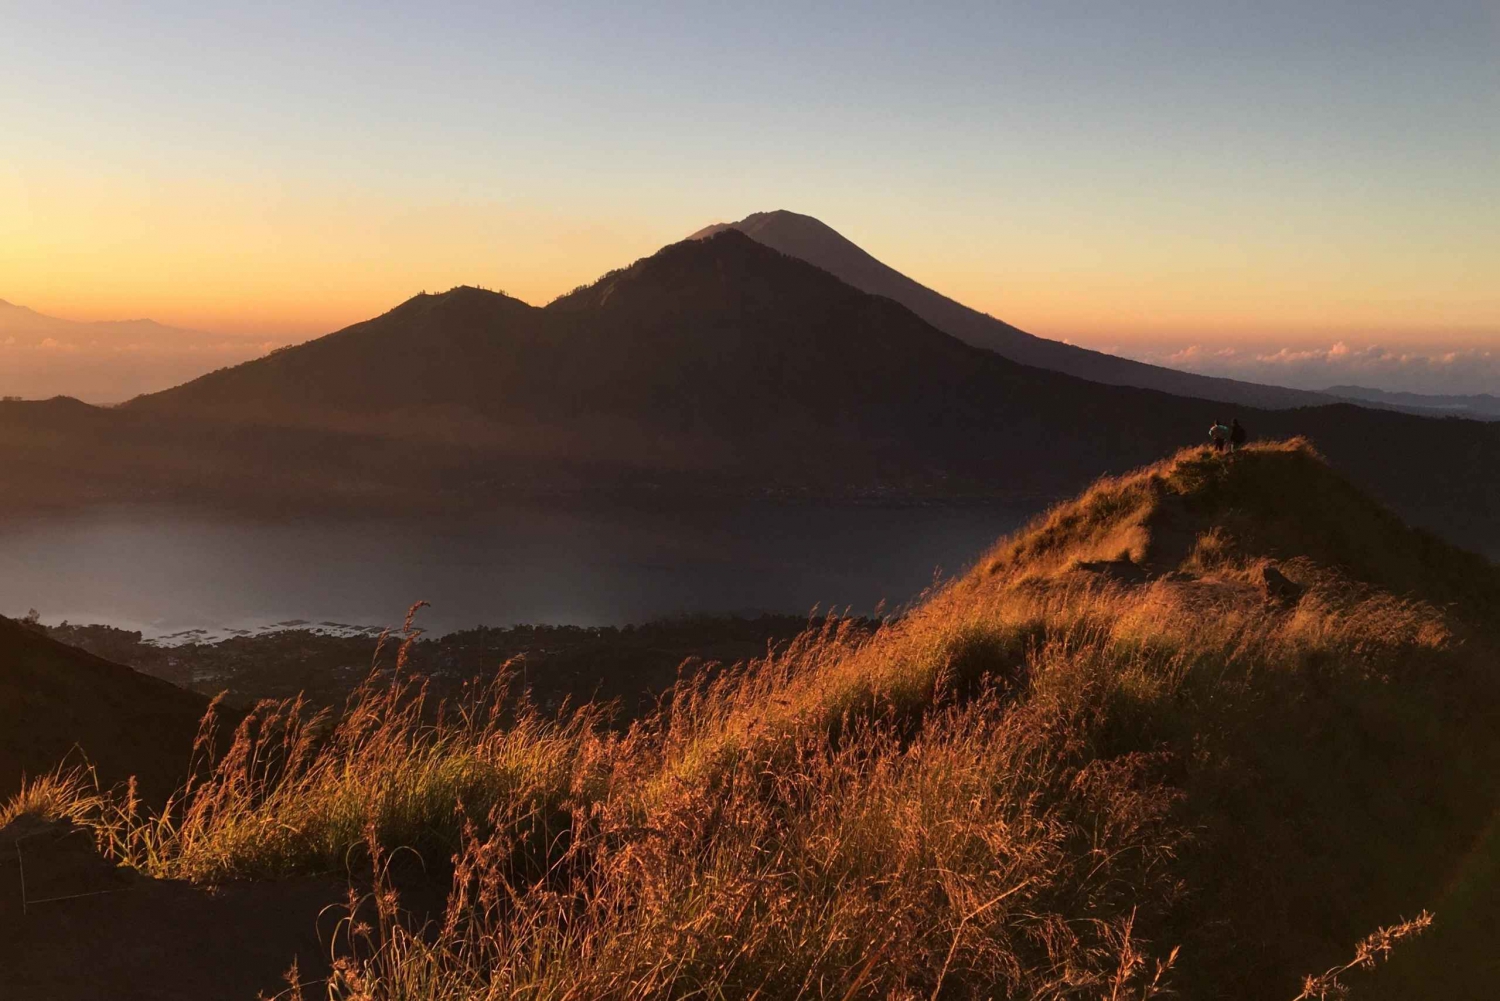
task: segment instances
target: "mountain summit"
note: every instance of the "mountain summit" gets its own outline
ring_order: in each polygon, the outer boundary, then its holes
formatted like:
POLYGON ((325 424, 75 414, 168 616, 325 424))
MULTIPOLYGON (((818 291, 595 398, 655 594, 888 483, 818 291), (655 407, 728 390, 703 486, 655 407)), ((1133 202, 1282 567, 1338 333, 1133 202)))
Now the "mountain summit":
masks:
POLYGON ((1035 336, 948 298, 888 266, 816 218, 784 210, 754 213, 736 223, 716 223, 696 232, 688 239, 702 239, 733 228, 780 252, 809 262, 863 291, 896 300, 939 329, 965 342, 1027 365, 1068 374, 1097 383, 1153 389, 1176 395, 1264 408, 1286 408, 1327 404, 1331 398, 1316 393, 1193 374, 1143 363, 1035 336))

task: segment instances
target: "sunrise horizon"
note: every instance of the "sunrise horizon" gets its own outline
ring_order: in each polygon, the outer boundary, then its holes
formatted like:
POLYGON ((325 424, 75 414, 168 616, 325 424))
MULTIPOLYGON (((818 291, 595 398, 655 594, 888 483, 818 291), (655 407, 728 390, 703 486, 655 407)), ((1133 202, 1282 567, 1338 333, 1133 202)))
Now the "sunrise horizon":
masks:
MULTIPOLYGON (((217 334, 257 335, 287 343, 317 337, 378 314, 415 295, 467 285, 498 290, 539 307, 613 269, 641 259, 703 227, 765 212, 792 211, 824 222, 885 263, 959 302, 1044 336, 1097 345, 1134 342, 1187 345, 1202 336, 1226 337, 1235 348, 1275 341, 1278 346, 1304 347, 1339 339, 1417 346, 1431 338, 1458 346, 1500 345, 1500 316, 1486 287, 1436 310, 1430 301, 1408 302, 1396 312, 1373 300, 1352 301, 1335 293, 1344 263, 1330 260, 1326 272, 1295 275, 1285 266, 1278 277, 1257 282, 1248 269, 1172 290, 1134 288, 1125 270, 1079 274, 1061 256, 1051 269, 1046 261, 1029 261, 1026 281, 985 273, 984 262, 936 255, 930 245, 877 243, 879 231, 856 220, 835 219, 811 207, 768 204, 733 213, 713 213, 671 224, 635 219, 637 231, 558 222, 547 228, 533 220, 496 229, 492 241, 505 249, 498 262, 412 260, 410 251, 381 260, 374 274, 347 277, 343 286, 317 287, 306 273, 255 272, 221 277, 217 290, 190 269, 166 269, 148 278, 114 270, 66 281, 54 274, 28 281, 24 271, 9 273, 0 300, 53 317, 87 323, 151 320, 171 326, 217 334), (1278 292, 1289 294, 1274 304, 1257 301, 1278 292), (861 228, 874 230, 869 241, 860 238, 861 228), (530 239, 506 240, 510 230, 530 239)), ((322 235, 326 241, 342 238, 333 230, 322 235)))
MULTIPOLYGON (((1485 324, 1431 321, 1400 326, 1353 309, 1331 316, 1327 301, 1282 307, 1276 321, 1226 310, 1219 299, 1213 312, 1194 298, 1179 295, 1169 304, 1121 301, 1122 282, 1107 280, 1098 296, 1109 308, 1083 307, 1053 280, 1015 289, 1002 282, 964 284, 965 272, 933 275, 895 265, 897 269, 940 293, 1041 337, 1180 370, 1314 390, 1348 383, 1392 391, 1468 394, 1500 390, 1500 332, 1485 324)), ((469 286, 495 290, 538 307, 686 237, 695 225, 667 237, 653 224, 651 237, 632 237, 619 230, 590 248, 571 242, 578 232, 561 225, 550 234, 529 227, 532 243, 509 242, 522 282, 513 281, 493 265, 414 268, 429 275, 425 284, 404 280, 392 268, 351 288, 294 294, 298 285, 284 284, 282 298, 268 300, 265 286, 245 286, 244 299, 182 295, 174 288, 145 297, 124 291, 87 295, 88 287, 71 286, 71 295, 29 300, 0 288, 0 302, 48 318, 90 325, 103 332, 131 324, 156 323, 205 338, 177 360, 184 376, 309 341, 387 312, 416 295, 469 286), (572 248, 553 270, 538 269, 534 261, 555 258, 561 245, 572 248), (612 250, 622 255, 607 261, 601 256, 612 250)), ((31 345, 45 353, 76 356, 100 349, 100 344, 63 337, 31 345)), ((72 394, 93 402, 111 402, 129 395, 83 388, 72 394)), ((886 264, 901 260, 901 248, 861 247, 886 264)), ((0 349, 19 346, 0 319, 0 349)), ((111 349, 141 356, 149 346, 135 342, 111 349)), ((791 211, 759 208, 754 214, 791 211)), ((721 214, 713 223, 734 222, 721 214)))
POLYGON ((1488 4, 1451 0, 1422 12, 1390 3, 1144 9, 953 5, 925 15, 882 2, 853 11, 659 9, 632 15, 606 7, 380 9, 351 19, 321 8, 98 10, 68 4, 17 7, 0 47, 0 105, 10 125, 0 184, 0 298, 71 321, 141 318, 218 335, 293 344, 377 315, 421 290, 483 284, 539 305, 712 223, 783 208, 817 217, 895 269, 956 300, 1040 336, 1151 359, 1218 357, 1374 348, 1435 358, 1477 352, 1464 377, 1499 389, 1500 313, 1497 178, 1500 94, 1500 19, 1488 4))

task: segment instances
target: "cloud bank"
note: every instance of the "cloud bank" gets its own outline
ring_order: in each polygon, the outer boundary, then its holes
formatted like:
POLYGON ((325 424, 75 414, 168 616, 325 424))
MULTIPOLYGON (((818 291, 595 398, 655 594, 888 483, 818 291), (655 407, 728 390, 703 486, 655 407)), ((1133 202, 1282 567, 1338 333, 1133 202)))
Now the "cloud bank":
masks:
POLYGON ((1377 345, 1357 346, 1340 340, 1326 347, 1264 349, 1196 344, 1180 348, 1135 349, 1124 352, 1139 360, 1196 373, 1317 391, 1335 385, 1358 385, 1390 391, 1445 395, 1491 393, 1500 395, 1500 347, 1438 347, 1434 349, 1390 348, 1377 345))
POLYGON ((257 337, 213 334, 170 327, 147 320, 83 323, 52 317, 0 300, 0 395, 33 399, 65 394, 94 403, 111 403, 173 386, 218 368, 256 358, 280 344, 257 337))

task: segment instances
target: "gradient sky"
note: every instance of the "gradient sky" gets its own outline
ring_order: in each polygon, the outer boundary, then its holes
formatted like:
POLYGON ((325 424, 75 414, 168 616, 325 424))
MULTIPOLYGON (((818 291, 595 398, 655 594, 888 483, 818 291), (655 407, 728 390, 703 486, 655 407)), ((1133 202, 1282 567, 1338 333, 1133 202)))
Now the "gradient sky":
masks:
POLYGON ((75 320, 151 317, 178 326, 295 340, 364 319, 417 292, 478 283, 539 303, 709 223, 777 207, 814 214, 898 269, 961 300, 1043 335, 1157 356, 1196 345, 1274 348, 1380 344, 1500 351, 1500 3, 1490 0, 1273 2, 695 3, 77 3, 0 2, 0 298, 75 320))

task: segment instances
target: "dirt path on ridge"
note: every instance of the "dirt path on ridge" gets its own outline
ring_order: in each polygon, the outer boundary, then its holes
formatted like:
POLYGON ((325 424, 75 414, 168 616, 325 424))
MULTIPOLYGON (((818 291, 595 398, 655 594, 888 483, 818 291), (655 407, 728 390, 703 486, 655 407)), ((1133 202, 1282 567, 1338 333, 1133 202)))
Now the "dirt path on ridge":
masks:
POLYGON ((317 980, 327 973, 327 939, 339 915, 334 910, 320 916, 325 907, 345 899, 346 884, 328 878, 234 883, 212 888, 150 878, 112 866, 96 854, 90 833, 68 825, 23 818, 0 830, 0 992, 7 1001, 249 1001, 263 993, 272 997, 286 986, 281 976, 296 959, 304 980, 317 980))

